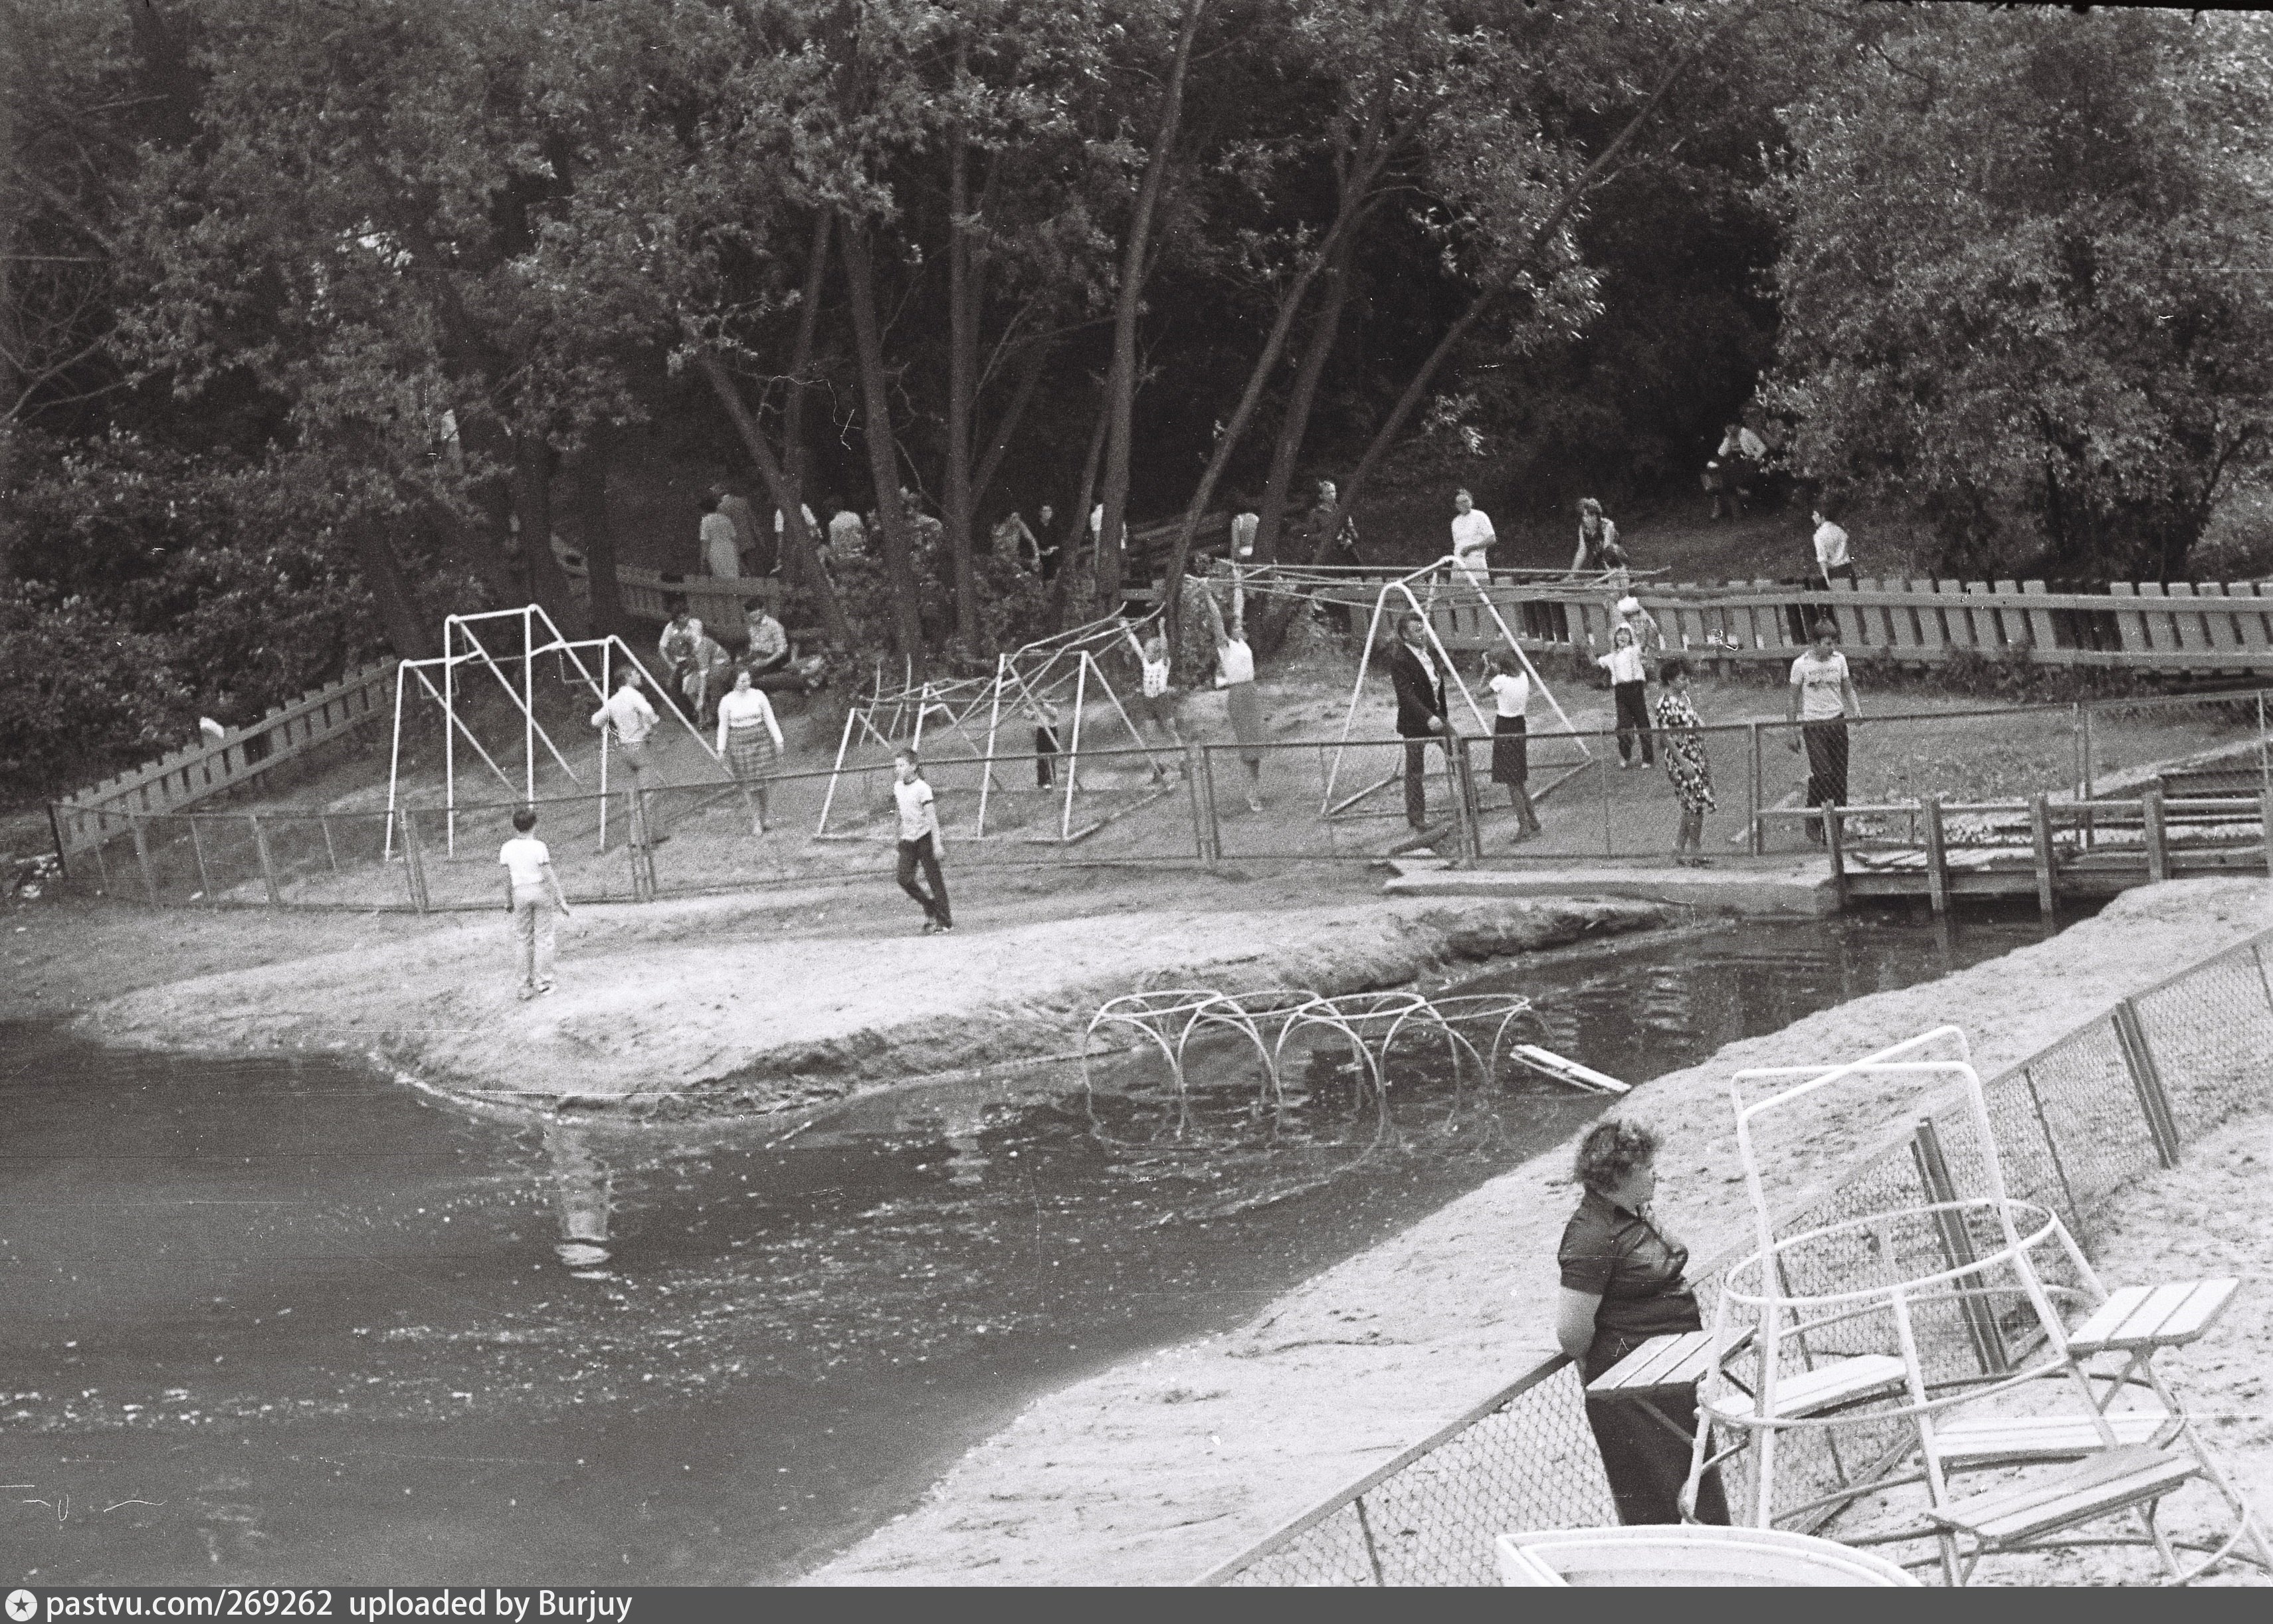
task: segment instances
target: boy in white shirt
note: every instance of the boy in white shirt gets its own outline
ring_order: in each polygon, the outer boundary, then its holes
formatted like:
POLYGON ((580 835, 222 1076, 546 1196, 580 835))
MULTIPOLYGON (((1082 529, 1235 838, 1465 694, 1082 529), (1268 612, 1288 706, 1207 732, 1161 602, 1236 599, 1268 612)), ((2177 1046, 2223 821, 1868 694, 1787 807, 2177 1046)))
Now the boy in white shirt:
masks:
POLYGON ((934 793, 921 776, 919 761, 913 748, 902 748, 895 756, 896 780, 892 786, 898 817, 897 882, 902 889, 922 907, 926 916, 922 934, 946 934, 952 930, 951 914, 939 861, 943 849, 943 835, 937 819, 934 793), (928 894, 917 883, 916 872, 919 863, 931 888, 928 894))
POLYGON ((551 992, 557 919, 567 917, 570 910, 551 862, 547 845, 531 834, 537 819, 533 807, 517 808, 511 819, 516 833, 501 846, 499 861, 506 872, 506 898, 521 971, 518 996, 523 1000, 551 992))
POLYGON ((1851 585, 1857 581, 1857 572, 1851 560, 1849 534, 1830 517, 1825 508, 1818 508, 1811 515, 1817 527, 1812 538, 1819 575, 1827 590, 1832 579, 1843 578, 1851 585))
MULTIPOLYGON (((1839 635, 1836 625, 1827 620, 1816 623, 1812 646, 1791 664, 1787 721, 1799 723, 1797 733, 1789 738, 1789 748, 1796 752, 1804 748, 1809 763, 1808 807, 1847 805, 1849 746, 1847 717, 1860 717, 1859 702, 1844 655, 1836 648, 1839 635)), ((1819 818, 1807 824, 1811 842, 1820 846, 1826 839, 1819 818)))

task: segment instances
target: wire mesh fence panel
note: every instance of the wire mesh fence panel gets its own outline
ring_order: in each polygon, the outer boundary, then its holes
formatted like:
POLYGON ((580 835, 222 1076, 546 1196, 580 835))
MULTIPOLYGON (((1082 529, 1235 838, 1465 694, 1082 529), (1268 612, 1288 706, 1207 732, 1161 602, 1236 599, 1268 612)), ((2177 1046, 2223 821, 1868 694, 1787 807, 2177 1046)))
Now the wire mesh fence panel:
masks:
POLYGON ((2273 1055, 2273 982, 2269 982, 2263 948, 2254 943, 2226 953, 2134 1001, 2149 1051, 2181 1139, 2198 1139, 2234 1111, 2263 1097, 2269 1053, 2273 1055))
POLYGON ((2157 1165, 2153 1139, 2112 1020, 2103 1016, 2029 1062, 2023 1073, 2044 1115, 2052 1143, 2058 1147, 2080 1241, 2096 1234, 2103 1204, 2128 1181, 2157 1165))
POLYGON ((1497 1582, 1495 1541, 1503 1532, 1593 1526, 1617 1520, 1601 1462, 1587 1422, 1577 1367, 1566 1365, 1518 1393, 1504 1404, 1237 1574, 1228 1582, 1238 1585, 1490 1585, 1497 1582))
POLYGON ((412 906, 400 819, 381 812, 265 816, 264 821, 285 906, 395 909, 412 906))
POLYGON ((2171 795, 2253 793, 2264 778, 2261 703, 2255 693, 2219 695, 2184 695, 2160 699, 2096 702, 2083 708, 2088 774, 2093 795, 2134 795, 2141 786, 2153 784, 2171 795))
POLYGON ((1212 743, 1199 747, 1203 768, 1201 808, 1224 859, 1373 859, 1430 828, 1440 831, 1439 856, 1458 855, 1459 786, 1448 750, 1439 741, 1414 741, 1422 775, 1417 785, 1406 778, 1408 756, 1406 741, 1377 738, 1335 741, 1267 742, 1251 746, 1212 743))

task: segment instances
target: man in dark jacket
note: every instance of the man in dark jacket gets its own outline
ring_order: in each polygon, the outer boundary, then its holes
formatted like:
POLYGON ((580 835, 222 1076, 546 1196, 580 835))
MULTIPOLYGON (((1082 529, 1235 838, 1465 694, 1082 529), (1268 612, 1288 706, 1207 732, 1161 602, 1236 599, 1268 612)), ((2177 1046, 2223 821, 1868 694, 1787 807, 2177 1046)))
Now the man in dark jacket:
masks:
POLYGON ((1416 831, 1427 829, 1427 745, 1433 739, 1442 744, 1447 730, 1444 672, 1440 658, 1429 646, 1426 622, 1421 614, 1408 611, 1398 619, 1398 639, 1391 643, 1387 657, 1397 699, 1396 729, 1405 742, 1404 789, 1407 820, 1416 831))

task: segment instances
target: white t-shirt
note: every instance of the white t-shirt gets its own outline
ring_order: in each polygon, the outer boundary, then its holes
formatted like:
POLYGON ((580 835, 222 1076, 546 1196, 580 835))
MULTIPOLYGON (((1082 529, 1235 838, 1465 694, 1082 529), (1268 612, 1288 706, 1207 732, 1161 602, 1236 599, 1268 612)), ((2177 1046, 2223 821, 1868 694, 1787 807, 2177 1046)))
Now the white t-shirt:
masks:
POLYGON ((499 862, 508 870, 514 889, 542 887, 544 882, 544 871, 549 863, 549 850, 544 842, 531 836, 517 834, 502 844, 499 862))
POLYGON ((1172 660, 1166 657, 1155 661, 1140 657, 1142 693, 1144 697, 1158 697, 1168 689, 1172 660))
POLYGON ((1608 655, 1598 658, 1598 664, 1608 669, 1614 683, 1640 682, 1647 680, 1647 670, 1641 651, 1638 646, 1629 643, 1615 646, 1608 655))
POLYGON ((1849 561, 1849 537, 1842 527, 1827 520, 1813 533, 1813 545, 1820 568, 1825 571, 1848 565, 1849 561))
POLYGON ((1466 562, 1483 563, 1486 550, 1496 541, 1496 534, 1489 516, 1482 510, 1472 508, 1467 513, 1455 515, 1450 523, 1455 556, 1466 562))
POLYGON ((1499 673, 1493 676, 1488 685, 1495 697, 1496 713, 1501 717, 1523 717, 1527 713, 1530 690, 1527 675, 1499 673))
POLYGON ((620 687, 589 718, 595 727, 611 722, 621 742, 636 745, 643 741, 657 725, 657 714, 643 695, 628 686, 620 687))
POLYGON ((1256 677, 1252 649, 1242 640, 1229 640, 1222 646, 1219 653, 1219 687, 1253 681, 1256 677))
POLYGON ((895 781, 892 787, 898 811, 899 838, 904 841, 914 841, 936 831, 936 823, 934 794, 930 786, 920 778, 906 783, 895 781))
POLYGON ((1792 662, 1789 682, 1801 690, 1801 718, 1804 722, 1838 719, 1844 715, 1842 687, 1849 679, 1849 667, 1842 653, 1834 650, 1827 659, 1818 659, 1812 649, 1792 662))

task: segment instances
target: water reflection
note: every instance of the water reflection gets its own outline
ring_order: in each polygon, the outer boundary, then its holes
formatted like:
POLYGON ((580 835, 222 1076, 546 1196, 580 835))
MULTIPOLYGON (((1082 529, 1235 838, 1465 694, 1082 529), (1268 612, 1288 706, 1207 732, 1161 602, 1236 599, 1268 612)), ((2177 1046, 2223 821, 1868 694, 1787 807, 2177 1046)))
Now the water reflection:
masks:
POLYGON ((587 1126, 554 1118, 540 1130, 544 1149, 551 1166, 559 1238, 554 1249, 560 1260, 574 1270, 596 1270, 610 1260, 609 1226, 612 1177, 610 1167, 593 1152, 587 1126))

